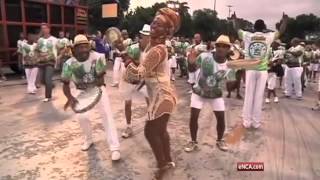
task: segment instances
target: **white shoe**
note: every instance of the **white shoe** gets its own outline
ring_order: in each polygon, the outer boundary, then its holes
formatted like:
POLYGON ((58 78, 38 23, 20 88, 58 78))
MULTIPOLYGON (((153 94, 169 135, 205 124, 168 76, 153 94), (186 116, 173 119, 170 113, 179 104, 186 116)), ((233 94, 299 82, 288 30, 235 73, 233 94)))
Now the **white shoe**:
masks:
POLYGON ((303 97, 297 97, 297 100, 302 101, 303 99, 303 97))
POLYGON ((52 99, 50 98, 47 98, 43 99, 43 102, 48 102, 52 99))
POLYGON ((277 97, 275 97, 274 100, 275 103, 278 103, 279 102, 279 98, 277 97))
POLYGON ((127 127, 123 133, 122 134, 123 139, 124 138, 128 138, 132 136, 133 132, 133 131, 131 127, 127 127))
POLYGON ((91 148, 93 144, 92 140, 84 140, 86 141, 82 144, 81 149, 83 151, 85 151, 89 150, 90 146, 91 148))
POLYGON ((111 153, 111 157, 112 161, 116 161, 120 160, 121 156, 120 151, 116 150, 117 151, 112 151, 111 153))
POLYGON ((120 85, 118 83, 115 83, 111 84, 111 87, 118 87, 120 85))
POLYGON ((242 124, 244 128, 248 129, 252 126, 250 125, 252 124, 243 122, 242 124))
POLYGON ((36 91, 30 91, 26 92, 29 94, 36 94, 36 91))
POLYGON ((270 99, 268 98, 267 97, 265 101, 268 105, 270 103, 270 99))
POLYGON ((188 94, 192 94, 193 92, 191 89, 189 92, 188 90, 188 94))
POLYGON ((261 124, 260 123, 258 124, 253 124, 252 127, 256 129, 260 128, 261 124))

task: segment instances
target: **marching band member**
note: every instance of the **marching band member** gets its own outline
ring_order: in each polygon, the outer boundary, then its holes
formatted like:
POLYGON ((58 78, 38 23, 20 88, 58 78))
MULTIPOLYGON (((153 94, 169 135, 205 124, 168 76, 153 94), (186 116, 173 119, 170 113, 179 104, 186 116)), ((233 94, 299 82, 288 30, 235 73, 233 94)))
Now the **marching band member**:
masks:
POLYGON ((23 64, 25 68, 25 71, 27 83, 27 92, 30 94, 35 94, 37 89, 36 86, 36 82, 38 70, 38 68, 36 65, 36 61, 35 50, 36 46, 37 46, 35 42, 36 38, 35 35, 29 33, 27 36, 27 42, 22 44, 21 43, 21 48, 20 50, 22 54, 23 64))
MULTIPOLYGON (((22 31, 19 35, 19 40, 17 42, 17 50, 15 54, 19 55, 18 56, 18 61, 19 65, 23 65, 23 58, 22 51, 22 47, 24 43, 27 43, 27 40, 26 40, 24 35, 22 31)), ((22 75, 21 78, 24 79, 24 75, 22 75)))
POLYGON ((188 56, 192 59, 196 59, 194 58, 197 57, 196 63, 199 68, 196 72, 196 80, 191 97, 191 105, 190 125, 189 123, 191 137, 191 141, 186 145, 185 150, 187 152, 192 152, 198 148, 197 138, 198 124, 198 120, 200 112, 206 102, 211 106, 217 120, 217 139, 216 144, 218 148, 222 151, 227 151, 228 147, 223 138, 224 133, 225 129, 225 107, 224 100, 222 96, 222 82, 223 78, 218 75, 219 72, 223 72, 225 74, 228 69, 227 62, 227 58, 231 45, 230 41, 228 36, 222 35, 215 42, 216 51, 214 55, 211 53, 210 42, 207 47, 207 51, 203 52, 198 56, 194 55, 188 56))
MULTIPOLYGON (((235 90, 236 88, 236 98, 239 99, 243 99, 243 98, 240 94, 240 90, 241 80, 244 75, 245 71, 244 69, 240 69, 232 71, 234 72, 235 80, 228 80, 226 83, 226 89, 228 92, 227 96, 225 97, 230 98, 231 96, 231 92, 235 90)), ((240 56, 238 57, 242 59, 244 58, 244 53, 241 47, 240 41, 238 40, 236 40, 233 45, 230 49, 230 54, 233 54, 234 51, 238 51, 240 56)), ((229 56, 229 60, 233 60, 230 58, 229 56)))
POLYGON ((56 38, 50 34, 50 29, 48 25, 44 23, 41 25, 41 29, 42 37, 38 39, 36 49, 38 64, 40 72, 45 84, 45 98, 42 102, 47 102, 51 100, 52 96, 53 83, 52 80, 54 72, 54 67, 56 66, 57 60, 56 62, 57 56, 57 47, 56 49, 57 38, 56 38))
MULTIPOLYGON (((62 72, 61 76, 63 83, 63 92, 67 99, 67 103, 64 105, 65 110, 69 107, 73 107, 77 104, 77 100, 71 93, 70 86, 70 82, 73 82, 76 86, 77 90, 81 92, 92 86, 101 88, 102 92, 101 98, 97 105, 94 108, 98 109, 98 111, 102 119, 102 123, 104 127, 106 134, 107 139, 111 153, 111 157, 113 161, 120 160, 120 146, 118 138, 117 131, 113 117, 108 95, 106 89, 104 81, 104 77, 106 69, 106 62, 104 54, 96 53, 98 52, 91 51, 90 44, 87 38, 83 35, 77 35, 74 40, 74 56, 69 59, 64 63, 62 72)), ((88 112, 78 114, 79 123, 84 135, 84 142, 82 146, 81 145, 81 150, 86 151, 93 145, 92 134, 92 130, 89 119, 91 111, 86 111, 88 112)))
MULTIPOLYGON (((120 88, 124 95, 125 99, 125 115, 126 119, 127 127, 122 134, 123 139, 124 138, 128 138, 133 135, 131 134, 133 133, 131 123, 131 117, 132 111, 131 113, 132 99, 134 93, 139 92, 143 94, 146 100, 147 104, 149 104, 147 91, 145 86, 139 81, 135 82, 131 82, 124 74, 123 76, 123 80, 120 85, 120 88)), ((127 54, 123 57, 125 60, 125 67, 126 67, 131 63, 135 64, 137 67, 139 64, 141 59, 143 59, 145 55, 144 50, 148 44, 150 40, 150 25, 145 24, 142 30, 138 32, 140 33, 140 37, 137 43, 135 44, 130 45, 127 50, 127 54)))
POLYGON ((58 54, 57 61, 56 66, 57 66, 56 68, 60 69, 65 61, 71 57, 72 55, 71 48, 72 44, 71 44, 70 40, 65 37, 65 33, 62 31, 60 31, 59 34, 59 38, 57 40, 57 45, 56 43, 58 54))
MULTIPOLYGON (((246 87, 244 103, 243 110, 243 125, 246 129, 252 126, 255 128, 259 128, 261 125, 261 119, 262 107, 264 96, 264 92, 268 75, 267 71, 268 67, 268 63, 270 56, 270 46, 273 41, 278 38, 280 34, 284 33, 286 26, 288 17, 284 14, 280 28, 280 32, 269 32, 265 33, 266 26, 263 20, 257 20, 254 25, 254 33, 242 30, 238 31, 239 37, 244 41, 245 47, 245 55, 246 59, 259 59, 263 61, 257 68, 250 70, 246 70, 246 87)), ((234 17, 234 26, 236 30, 238 30, 238 26, 235 15, 234 17)))
POLYGON ((303 72, 302 85, 303 89, 305 88, 308 81, 309 75, 312 74, 311 69, 311 63, 314 59, 314 54, 312 48, 312 46, 310 45, 306 45, 305 50, 303 56, 303 63, 302 61, 303 72))
POLYGON ((298 100, 302 100, 302 90, 301 77, 303 72, 303 68, 301 66, 304 49, 299 43, 299 39, 294 37, 291 41, 291 43, 292 47, 287 51, 286 58, 286 63, 288 67, 287 69, 286 80, 286 94, 285 94, 287 98, 291 98, 291 96, 292 96, 294 92, 298 100))
POLYGON ((284 55, 282 52, 282 51, 277 50, 280 45, 281 42, 277 41, 274 41, 272 45, 272 54, 273 54, 271 63, 270 61, 269 64, 268 75, 267 84, 267 88, 268 92, 267 93, 267 97, 265 101, 266 103, 270 103, 270 98, 272 93, 274 97, 274 102, 277 103, 279 102, 279 99, 277 95, 275 90, 277 82, 277 76, 279 69, 279 64, 281 69, 282 68, 281 65, 282 60, 284 59, 284 55))
MULTIPOLYGON (((201 35, 198 33, 197 32, 194 36, 194 44, 188 47, 187 52, 188 76, 188 82, 191 86, 192 87, 194 86, 196 79, 196 75, 195 73, 197 69, 194 62, 189 58, 190 52, 191 54, 194 50, 198 56, 201 52, 207 51, 206 50, 206 45, 203 44, 202 41, 201 35)), ((192 90, 189 92, 192 93, 192 90)))
MULTIPOLYGON (((114 87, 118 87, 119 85, 119 79, 121 72, 121 70, 124 64, 123 63, 123 59, 121 57, 121 52, 117 49, 116 48, 114 55, 115 56, 113 70, 113 82, 111 86, 114 87)), ((127 30, 123 29, 121 33, 123 38, 123 44, 126 48, 130 45, 132 44, 132 40, 133 39, 129 38, 129 34, 128 34, 127 30)))
POLYGON ((171 81, 175 81, 175 71, 177 67, 177 59, 174 46, 175 46, 174 40, 173 42, 172 40, 170 44, 169 42, 167 46, 169 55, 168 54, 169 61, 170 77, 171 81))
POLYGON ((310 77, 310 81, 316 83, 316 79, 317 73, 320 69, 320 44, 319 42, 317 46, 317 43, 313 45, 313 57, 312 61, 310 65, 310 72, 311 70, 310 77))

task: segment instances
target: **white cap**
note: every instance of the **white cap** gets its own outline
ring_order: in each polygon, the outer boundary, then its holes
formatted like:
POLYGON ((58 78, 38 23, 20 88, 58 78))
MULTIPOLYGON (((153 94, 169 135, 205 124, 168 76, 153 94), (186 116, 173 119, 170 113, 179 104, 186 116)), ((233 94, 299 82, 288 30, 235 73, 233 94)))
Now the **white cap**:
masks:
POLYGON ((150 28, 151 30, 150 25, 146 24, 144 24, 143 29, 139 31, 139 33, 144 35, 149 36, 150 34, 150 28))

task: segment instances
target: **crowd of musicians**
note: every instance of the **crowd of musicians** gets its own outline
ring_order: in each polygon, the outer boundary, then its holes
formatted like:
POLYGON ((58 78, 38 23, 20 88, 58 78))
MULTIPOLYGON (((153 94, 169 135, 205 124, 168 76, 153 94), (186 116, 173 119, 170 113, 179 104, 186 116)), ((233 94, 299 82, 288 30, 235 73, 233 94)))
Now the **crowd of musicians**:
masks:
MULTIPOLYGON (((159 10, 153 21, 150 25, 144 25, 134 40, 130 39, 127 30, 121 30, 121 42, 113 43, 108 42, 106 37, 100 32, 90 35, 79 34, 72 40, 65 36, 64 32, 59 32, 59 38, 52 37, 48 24, 41 25, 41 38, 33 34, 28 34, 25 40, 23 34, 18 42, 18 54, 24 65, 27 82, 27 93, 36 94, 39 84, 37 80, 41 79, 45 86, 45 93, 44 102, 51 101, 53 85, 52 80, 55 70, 60 68, 63 85, 63 91, 68 100, 64 108, 73 107, 78 101, 72 93, 70 83, 74 83, 79 91, 88 87, 92 83, 102 89, 102 98, 94 108, 100 113, 111 153, 112 160, 116 161, 120 159, 120 144, 110 105, 107 89, 120 87, 119 91, 123 93, 125 109, 126 126, 121 135, 124 139, 133 136, 131 113, 133 93, 142 93, 145 98, 148 116, 145 126, 145 136, 155 156, 158 168, 155 177, 159 179, 176 166, 170 154, 170 140, 167 128, 167 124, 174 109, 180 98, 190 98, 190 142, 183 147, 186 152, 191 152, 198 149, 197 135, 199 114, 205 103, 210 105, 217 121, 217 131, 216 146, 222 151, 228 151, 228 144, 224 141, 225 121, 225 108, 224 98, 231 98, 231 93, 236 90, 236 98, 244 100, 242 118, 242 127, 259 129, 261 125, 263 103, 279 103, 279 93, 277 89, 281 89, 287 98, 302 101, 304 89, 311 87, 317 87, 316 91, 312 92, 316 103, 309 106, 316 110, 320 110, 320 77, 318 73, 320 69, 320 41, 306 42, 294 37, 289 44, 282 43, 279 39, 285 30, 288 17, 284 14, 279 31, 273 32, 266 31, 266 26, 263 20, 257 20, 254 25, 254 31, 250 32, 238 28, 236 18, 233 19, 234 28, 238 31, 238 39, 231 42, 229 37, 225 35, 220 36, 214 41, 206 41, 202 40, 201 34, 196 33, 193 38, 174 37, 174 33, 179 29, 180 23, 179 15, 171 9, 165 8, 159 10), (177 97, 174 85, 177 76, 180 80, 185 78, 190 86, 190 96, 177 97), (112 84, 105 84, 104 76, 106 72, 108 59, 113 62, 112 84), (250 62, 249 65, 237 65, 237 62, 250 62), (245 88, 244 95, 241 95, 241 88, 245 88), (227 95, 222 94, 226 89, 227 95)), ((90 111, 77 115, 84 137, 84 142, 81 149, 85 151, 93 145, 92 131, 90 124, 90 111)))

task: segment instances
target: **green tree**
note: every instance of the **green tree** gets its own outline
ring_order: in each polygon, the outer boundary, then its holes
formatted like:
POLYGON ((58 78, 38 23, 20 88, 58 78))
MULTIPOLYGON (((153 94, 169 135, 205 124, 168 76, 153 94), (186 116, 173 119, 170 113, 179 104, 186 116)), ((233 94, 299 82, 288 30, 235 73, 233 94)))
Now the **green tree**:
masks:
POLYGON ((198 10, 194 11, 193 16, 193 25, 194 31, 195 33, 199 33, 201 34, 203 39, 206 40, 211 40, 215 39, 218 33, 217 30, 218 30, 217 26, 218 27, 219 20, 217 17, 217 13, 214 11, 210 9, 204 9, 202 10, 198 10))
POLYGON ((152 21, 154 17, 156 12, 161 8, 166 7, 166 4, 164 3, 157 3, 150 7, 145 8, 141 7, 137 7, 134 11, 130 11, 125 17, 121 26, 122 29, 127 29, 131 37, 133 37, 138 34, 144 24, 150 24, 152 21))
POLYGON ((178 2, 179 8, 177 10, 180 15, 181 20, 181 24, 180 29, 177 33, 177 35, 185 37, 191 37, 192 35, 193 30, 192 23, 192 18, 189 12, 189 8, 190 9, 187 2, 178 2))
MULTIPOLYGON (((281 40, 287 43, 289 43, 292 38, 297 37, 303 39, 304 39, 306 34, 311 33, 320 32, 320 18, 316 16, 313 14, 303 14, 299 15, 295 18, 290 18, 288 22, 288 25, 286 31, 282 37, 281 36, 281 40)), ((280 23, 277 23, 277 28, 278 28, 280 23)))

